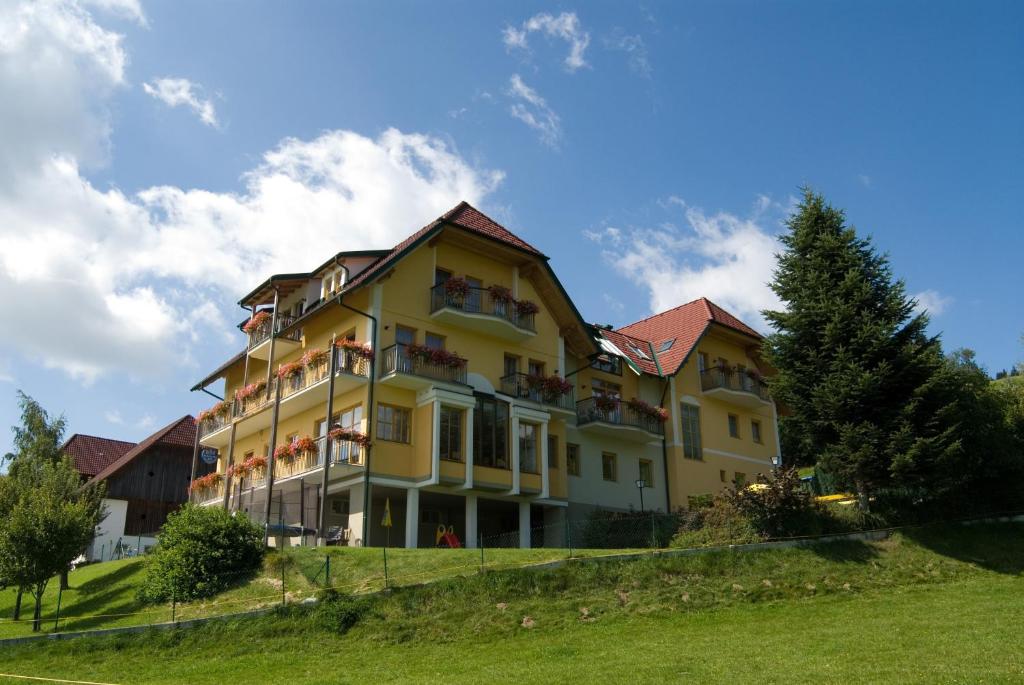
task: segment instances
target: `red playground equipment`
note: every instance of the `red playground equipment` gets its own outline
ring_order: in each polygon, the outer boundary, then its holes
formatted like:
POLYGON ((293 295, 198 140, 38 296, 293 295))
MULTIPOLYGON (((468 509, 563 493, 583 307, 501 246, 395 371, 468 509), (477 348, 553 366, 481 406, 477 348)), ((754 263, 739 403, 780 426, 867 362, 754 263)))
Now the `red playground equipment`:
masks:
POLYGON ((453 549, 463 547, 462 543, 454 531, 454 526, 450 526, 446 527, 442 524, 438 526, 435 537, 435 543, 437 547, 446 546, 453 549))

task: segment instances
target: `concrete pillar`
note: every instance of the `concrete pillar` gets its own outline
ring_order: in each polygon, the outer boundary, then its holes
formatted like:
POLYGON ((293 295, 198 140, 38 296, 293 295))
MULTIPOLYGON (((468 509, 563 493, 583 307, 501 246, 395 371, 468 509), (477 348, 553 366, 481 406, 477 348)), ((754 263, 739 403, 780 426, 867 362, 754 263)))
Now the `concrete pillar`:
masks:
POLYGON ((478 544, 478 532, 477 495, 467 494, 465 498, 465 534, 464 545, 468 548, 477 548, 478 544))
POLYGON ((363 511, 364 503, 364 488, 366 487, 364 483, 359 483, 351 487, 349 491, 348 521, 347 526, 350 532, 349 546, 362 546, 366 544, 366 541, 362 540, 363 528, 363 523, 366 512, 363 511))
POLYGON ((531 536, 530 524, 531 516, 531 505, 529 501, 519 503, 519 546, 522 550, 530 548, 531 536))
POLYGON ((410 488, 406 490, 406 511, 405 534, 405 547, 413 549, 418 547, 419 509, 419 499, 420 491, 416 488, 410 488))

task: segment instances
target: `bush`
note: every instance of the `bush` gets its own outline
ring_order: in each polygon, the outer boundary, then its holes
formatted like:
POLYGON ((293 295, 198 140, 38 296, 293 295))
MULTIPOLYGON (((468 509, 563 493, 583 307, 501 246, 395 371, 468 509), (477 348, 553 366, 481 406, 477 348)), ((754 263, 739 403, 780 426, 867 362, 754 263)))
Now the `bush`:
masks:
POLYGON ((678 526, 677 516, 656 512, 621 512, 595 509, 590 514, 583 527, 580 539, 573 538, 573 547, 597 549, 620 549, 658 547, 668 546, 678 526))
POLYGON ((671 546, 677 548, 690 548, 720 546, 758 542, 763 539, 749 519, 728 500, 720 496, 713 499, 710 505, 691 511, 691 516, 685 519, 671 542, 671 546))
POLYGON ((725 499, 746 518, 760 535, 767 538, 777 538, 819 534, 827 531, 826 512, 815 500, 813 496, 802 484, 795 468, 774 469, 767 475, 760 476, 755 485, 735 487, 725 493, 725 499))
POLYGON ((140 599, 147 602, 157 602, 170 600, 187 601, 211 596, 242 580, 248 574, 255 573, 261 566, 264 552, 262 528, 243 515, 232 515, 218 507, 200 507, 188 504, 169 516, 158 538, 157 547, 146 561, 146 575, 139 593, 140 599))
POLYGON ((317 606, 313 613, 313 621, 322 629, 342 635, 346 633, 359 622, 368 611, 371 601, 367 598, 355 598, 350 595, 339 593, 331 588, 321 593, 317 606))

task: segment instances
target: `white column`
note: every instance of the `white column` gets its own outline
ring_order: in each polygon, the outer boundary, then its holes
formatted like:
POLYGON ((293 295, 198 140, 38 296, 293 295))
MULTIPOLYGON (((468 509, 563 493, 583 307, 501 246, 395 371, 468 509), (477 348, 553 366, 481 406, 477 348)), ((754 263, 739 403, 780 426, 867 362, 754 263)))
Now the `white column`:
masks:
POLYGON ((519 545, 521 549, 526 549, 530 548, 530 505, 530 501, 519 502, 519 545))
POLYGON ((510 493, 516 496, 520 491, 520 462, 519 439, 519 419, 513 408, 510 418, 511 449, 512 461, 512 487, 510 493))
POLYGON ((465 411, 465 443, 464 447, 465 459, 465 481, 464 486, 467 490, 473 488, 473 478, 474 456, 473 444, 474 444, 474 407, 467 407, 465 411))
POLYGON ((363 510, 364 502, 364 492, 365 486, 362 482, 351 487, 349 491, 349 497, 348 520, 347 527, 350 531, 349 538, 349 546, 363 545, 364 543, 361 538, 363 531, 363 524, 364 514, 363 510))
POLYGON ((540 467, 541 471, 542 484, 541 499, 547 499, 550 494, 549 480, 550 476, 549 471, 548 436, 548 423, 544 422, 540 424, 540 448, 539 450, 541 461, 540 467))
POLYGON ((435 399, 431 402, 432 420, 432 470, 431 483, 437 485, 440 481, 440 419, 441 407, 440 400, 435 399))
POLYGON ((416 488, 410 488, 406 490, 406 510, 405 533, 405 548, 413 549, 418 546, 419 508, 419 497, 420 491, 416 488))
POLYGON ((478 542, 478 524, 477 501, 477 496, 472 494, 467 494, 465 498, 465 536, 464 545, 468 548, 477 548, 478 542))

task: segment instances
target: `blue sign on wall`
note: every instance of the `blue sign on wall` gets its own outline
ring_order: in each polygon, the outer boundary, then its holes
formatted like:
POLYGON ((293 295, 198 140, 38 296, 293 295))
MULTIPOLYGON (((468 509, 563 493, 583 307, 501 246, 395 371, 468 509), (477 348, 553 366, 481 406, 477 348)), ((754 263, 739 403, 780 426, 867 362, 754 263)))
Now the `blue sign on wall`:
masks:
POLYGON ((200 454, 202 461, 206 464, 212 464, 216 463, 218 456, 218 450, 215 448, 202 448, 200 454))

